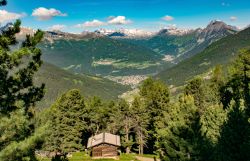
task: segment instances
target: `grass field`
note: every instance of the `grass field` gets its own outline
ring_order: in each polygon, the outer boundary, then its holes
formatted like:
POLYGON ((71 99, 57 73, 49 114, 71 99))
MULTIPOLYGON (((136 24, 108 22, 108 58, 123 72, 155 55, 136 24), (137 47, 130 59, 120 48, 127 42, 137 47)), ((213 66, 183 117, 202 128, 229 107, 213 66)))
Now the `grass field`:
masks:
MULTIPOLYGON (((91 157, 85 153, 81 152, 76 152, 78 153, 73 153, 72 157, 68 159, 70 160, 68 161, 91 161, 94 159, 91 159, 91 157)), ((136 156, 137 155, 132 154, 126 155, 128 154, 122 154, 119 159, 121 161, 137 161, 136 156)), ((95 159, 95 161, 115 161, 112 159, 95 159)), ((51 159, 49 158, 39 158, 39 161, 51 161, 51 159)))

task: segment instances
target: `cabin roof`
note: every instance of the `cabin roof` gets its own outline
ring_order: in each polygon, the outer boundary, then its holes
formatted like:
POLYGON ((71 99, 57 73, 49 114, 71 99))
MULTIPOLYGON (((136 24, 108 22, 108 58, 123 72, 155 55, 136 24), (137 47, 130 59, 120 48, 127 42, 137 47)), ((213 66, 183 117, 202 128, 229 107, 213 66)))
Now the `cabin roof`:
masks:
POLYGON ((87 148, 90 148, 104 143, 116 146, 121 146, 120 140, 120 136, 111 134, 109 133, 102 133, 100 134, 99 134, 89 138, 88 141, 87 148))

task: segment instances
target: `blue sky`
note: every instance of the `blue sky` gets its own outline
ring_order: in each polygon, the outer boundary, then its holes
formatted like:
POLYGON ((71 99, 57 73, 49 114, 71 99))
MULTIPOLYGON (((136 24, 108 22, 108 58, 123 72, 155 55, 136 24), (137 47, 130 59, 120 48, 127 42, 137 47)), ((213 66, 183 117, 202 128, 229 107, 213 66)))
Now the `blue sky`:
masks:
POLYGON ((21 18, 24 26, 28 26, 33 28, 50 29, 56 28, 72 32, 80 32, 84 30, 94 30, 100 28, 114 29, 123 28, 134 28, 148 30, 157 30, 160 28, 170 25, 175 25, 181 28, 191 28, 204 27, 212 20, 222 20, 229 24, 240 27, 244 27, 250 24, 250 0, 9 0, 9 5, 0 8, 0 23, 3 24, 16 18, 21 18))

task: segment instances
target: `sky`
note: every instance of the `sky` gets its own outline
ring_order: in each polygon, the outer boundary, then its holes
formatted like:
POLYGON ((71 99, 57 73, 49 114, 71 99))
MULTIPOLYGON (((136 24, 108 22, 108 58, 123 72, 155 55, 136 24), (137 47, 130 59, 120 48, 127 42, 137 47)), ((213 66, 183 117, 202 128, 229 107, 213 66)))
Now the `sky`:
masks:
POLYGON ((176 26, 179 28, 192 28, 205 27, 211 20, 222 20, 228 24, 243 28, 250 24, 250 0, 9 0, 8 5, 0 8, 0 24, 3 25, 8 22, 13 21, 18 18, 22 20, 22 25, 36 29, 51 30, 59 30, 77 33, 84 31, 92 31, 100 28, 111 29, 127 28, 130 29, 139 29, 151 31, 155 31, 168 26, 176 26))

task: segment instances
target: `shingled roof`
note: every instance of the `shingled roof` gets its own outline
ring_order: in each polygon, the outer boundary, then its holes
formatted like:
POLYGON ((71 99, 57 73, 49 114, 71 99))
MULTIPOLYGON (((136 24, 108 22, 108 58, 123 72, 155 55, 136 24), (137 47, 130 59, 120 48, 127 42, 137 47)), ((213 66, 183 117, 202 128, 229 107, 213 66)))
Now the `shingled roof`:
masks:
POLYGON ((87 149, 88 148, 90 148, 104 143, 116 146, 121 146, 120 140, 120 136, 111 134, 109 133, 103 133, 99 134, 89 138, 88 141, 87 149))

